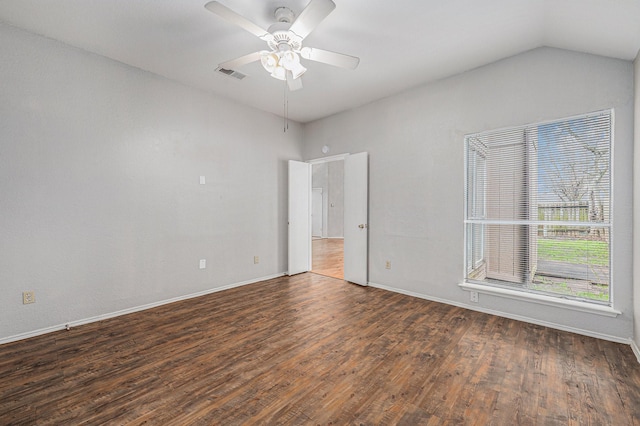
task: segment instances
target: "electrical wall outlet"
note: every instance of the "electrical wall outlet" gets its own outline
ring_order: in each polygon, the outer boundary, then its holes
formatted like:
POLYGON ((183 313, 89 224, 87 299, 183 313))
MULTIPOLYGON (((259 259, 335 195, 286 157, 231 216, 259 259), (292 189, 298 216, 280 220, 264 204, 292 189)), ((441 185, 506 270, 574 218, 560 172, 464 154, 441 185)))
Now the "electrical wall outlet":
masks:
POLYGON ((478 303, 479 301, 479 293, 475 291, 470 291, 470 300, 471 302, 478 303))
POLYGON ((26 291, 22 293, 23 299, 23 304, 30 304, 35 303, 35 293, 32 291, 26 291))
POLYGON ((200 259, 199 264, 199 268, 201 269, 205 269, 206 267, 206 259, 200 259))
POLYGON ((206 180, 205 176, 201 176, 200 175, 199 180, 200 185, 205 185, 206 181, 206 180))
POLYGON ((259 264, 259 256, 254 256, 254 264, 259 264))
POLYGON ((391 269, 391 261, 387 260, 386 263, 385 268, 387 269, 391 269))

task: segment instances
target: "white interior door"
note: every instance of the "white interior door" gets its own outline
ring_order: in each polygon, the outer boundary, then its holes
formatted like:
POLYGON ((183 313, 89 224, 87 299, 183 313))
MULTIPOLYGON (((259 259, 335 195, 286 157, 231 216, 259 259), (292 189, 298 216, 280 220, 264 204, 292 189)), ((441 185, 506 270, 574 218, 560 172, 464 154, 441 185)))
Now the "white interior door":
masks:
POLYGON ((311 270, 311 173, 311 165, 307 163, 289 160, 289 191, 288 198, 289 202, 288 233, 288 275, 292 275, 309 271, 311 270))
POLYGON ((368 285, 368 152, 346 156, 344 164, 344 277, 346 281, 362 285, 368 285))
POLYGON ((324 210, 323 201, 323 192, 322 188, 312 188, 312 237, 323 237, 323 220, 324 222, 323 214, 324 210))

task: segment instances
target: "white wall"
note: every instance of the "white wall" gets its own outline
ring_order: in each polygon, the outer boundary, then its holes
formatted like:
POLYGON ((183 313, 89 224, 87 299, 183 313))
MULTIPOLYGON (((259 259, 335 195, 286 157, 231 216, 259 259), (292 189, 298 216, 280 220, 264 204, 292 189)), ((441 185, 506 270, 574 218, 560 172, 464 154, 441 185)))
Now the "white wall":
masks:
POLYGON ((132 67, 0 24, 0 266, 0 342, 38 330, 284 272, 286 266, 286 159, 300 159, 301 127, 293 122, 284 135, 281 118, 229 102, 132 67), (36 304, 22 305, 21 292, 35 290, 36 304), (207 258, 207 269, 199 270, 198 261, 207 258), (261 256, 259 265, 253 265, 253 255, 261 256), (199 176, 206 176, 206 186, 199 185, 199 176))
POLYGON ((335 160, 327 162, 312 164, 312 188, 323 188, 323 237, 334 238, 344 238, 344 231, 344 160, 335 160))
POLYGON ((634 132, 635 136, 634 149, 634 223, 634 245, 633 252, 634 274, 633 278, 634 288, 634 308, 635 316, 634 329, 635 331, 634 336, 636 355, 640 362, 640 262, 640 50, 635 61, 635 75, 634 84, 635 102, 634 115, 635 119, 634 132))
MULTIPOLYGON (((322 237, 326 237, 329 228, 328 224, 329 198, 329 169, 327 163, 312 164, 312 188, 322 188, 322 237)), ((315 212, 315 206, 311 208, 315 212)))
POLYGON ((372 283, 450 303, 470 306, 469 293, 457 287, 463 278, 463 199, 464 177, 463 138, 465 134, 565 117, 611 107, 615 108, 614 196, 616 205, 614 213, 615 308, 622 311, 622 315, 612 318, 482 294, 476 308, 620 340, 633 336, 632 269, 632 216, 633 130, 633 65, 629 62, 547 48, 541 48, 456 76, 417 88, 362 107, 305 125, 303 130, 304 158, 318 158, 322 146, 330 142, 333 153, 369 151, 370 155, 370 231, 369 278, 372 283), (385 260, 391 260, 392 269, 385 270, 385 260))
POLYGON ((344 160, 337 160, 326 163, 328 167, 329 196, 328 199, 328 238, 344 238, 344 160))

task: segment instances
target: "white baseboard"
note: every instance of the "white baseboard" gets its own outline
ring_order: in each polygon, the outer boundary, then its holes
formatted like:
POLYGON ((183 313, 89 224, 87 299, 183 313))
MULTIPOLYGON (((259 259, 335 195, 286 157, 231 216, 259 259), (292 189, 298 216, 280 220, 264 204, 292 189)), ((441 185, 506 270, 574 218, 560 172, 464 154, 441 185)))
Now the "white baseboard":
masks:
MULTIPOLYGON (((167 304, 202 296, 283 276, 287 273, 279 273, 271 275, 231 284, 165 300, 121 310, 113 312, 40 329, 3 338, 0 338, 0 345, 66 329, 68 327, 74 327, 149 309, 167 304)), ((630 345, 639 363, 640 363, 640 349, 634 340, 622 338, 571 327, 512 314, 505 313, 481 307, 452 301, 375 283, 369 282, 369 286, 422 299, 459 307, 475 311, 539 325, 596 338, 630 345)))
POLYGON ((637 343, 632 339, 630 339, 630 345, 639 363, 640 363, 640 348, 639 348, 637 343))
POLYGON ((60 324, 32 331, 11 336, 4 338, 0 338, 0 345, 41 335, 99 321, 149 309, 167 304, 189 299, 206 295, 258 282, 280 277, 285 275, 285 272, 271 275, 231 284, 190 294, 143 305, 129 308, 84 319, 69 322, 64 324, 60 324))
MULTIPOLYGON (((474 305, 462 303, 430 296, 405 290, 369 282, 369 286, 427 300, 459 307, 471 310, 489 314, 520 321, 578 334, 619 343, 630 344, 631 339, 623 338, 567 326, 559 324, 540 320, 519 315, 506 313, 474 305)), ((635 355, 638 356, 638 351, 635 355)))

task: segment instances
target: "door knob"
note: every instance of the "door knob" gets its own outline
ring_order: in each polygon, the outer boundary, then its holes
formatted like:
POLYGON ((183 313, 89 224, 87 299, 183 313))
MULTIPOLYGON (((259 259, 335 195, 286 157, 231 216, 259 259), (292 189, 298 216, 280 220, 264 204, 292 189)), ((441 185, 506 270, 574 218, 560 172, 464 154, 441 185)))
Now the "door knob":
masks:
POLYGON ((365 224, 361 224, 357 226, 361 229, 363 229, 367 227, 367 225, 365 224))

